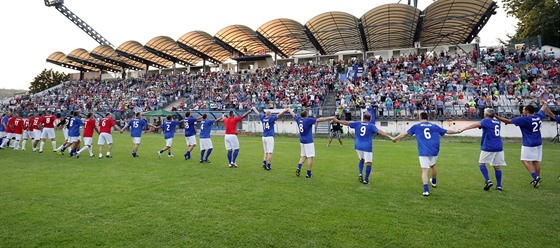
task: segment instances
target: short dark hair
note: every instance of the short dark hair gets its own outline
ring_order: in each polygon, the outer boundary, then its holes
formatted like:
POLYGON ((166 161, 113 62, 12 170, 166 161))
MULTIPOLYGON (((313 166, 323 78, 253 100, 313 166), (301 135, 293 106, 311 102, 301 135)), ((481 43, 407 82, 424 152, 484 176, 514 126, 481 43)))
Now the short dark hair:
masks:
POLYGON ((107 116, 111 115, 110 111, 109 113, 108 111, 105 116, 107 117, 107 116))
POLYGON ((525 108, 527 111, 528 112, 531 114, 534 114, 535 112, 535 107, 532 105, 529 105, 525 106, 525 108))
POLYGON ((207 119, 207 114, 203 114, 202 117, 203 119, 207 119))
POLYGON ((233 117, 234 116, 234 112, 233 111, 229 111, 229 116, 233 117))
POLYGON ((166 119, 169 120, 173 119, 172 118, 172 116, 171 115, 167 115, 166 119))
POLYGON ((73 117, 74 116, 76 117, 79 116, 79 111, 74 111, 73 117))
POLYGON ((421 120, 422 119, 426 119, 427 121, 428 117, 428 114, 425 112, 421 112, 420 115, 421 120))
POLYGON ((93 116, 93 112, 92 114, 91 112, 87 114, 87 118, 91 118, 93 116))
POLYGON ((185 117, 190 117, 191 114, 190 111, 188 111, 185 113, 185 117))
POLYGON ((307 113, 307 111, 302 111, 301 113, 301 117, 304 118, 308 116, 307 113))
POLYGON ((369 122, 370 120, 371 122, 371 116, 368 114, 364 114, 363 119, 369 122))

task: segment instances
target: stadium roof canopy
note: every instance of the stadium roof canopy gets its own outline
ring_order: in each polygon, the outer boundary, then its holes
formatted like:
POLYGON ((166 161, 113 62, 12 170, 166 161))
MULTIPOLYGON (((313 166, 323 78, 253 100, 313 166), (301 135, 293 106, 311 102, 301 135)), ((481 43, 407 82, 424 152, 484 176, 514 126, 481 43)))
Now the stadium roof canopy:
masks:
MULTIPOLYGON (((438 0, 429 5, 424 11, 405 4, 385 4, 369 10, 359 18, 344 12, 328 12, 315 16, 304 25, 294 20, 283 18, 271 20, 262 25, 255 31, 244 25, 231 25, 222 29, 213 36, 203 31, 190 31, 176 41, 166 36, 160 36, 152 39, 144 46, 135 41, 128 41, 120 45, 115 52, 117 56, 107 47, 98 47, 92 51, 92 56, 110 65, 103 65, 110 69, 116 65, 121 68, 137 69, 152 66, 160 68, 168 68, 177 63, 185 65, 195 65, 203 60, 215 63, 223 63, 233 56, 248 57, 274 52, 282 57, 290 57, 300 51, 311 51, 326 55, 344 51, 369 51, 411 48, 418 42, 424 47, 470 43, 485 25, 498 7, 493 0, 438 0), (119 55, 125 58, 119 59, 119 55)), ((54 60, 50 58, 46 61, 78 68, 76 64, 69 63, 58 54, 60 61, 54 60)), ((88 59, 80 62, 88 62, 87 66, 96 65, 88 59)))
POLYGON ((90 66, 84 65, 80 63, 73 61, 69 60, 65 54, 59 51, 55 52, 48 56, 47 61, 47 62, 61 66, 67 68, 77 70, 82 72, 99 71, 98 69, 90 66))
POLYGON ((120 72, 121 70, 120 68, 116 66, 109 63, 104 62, 91 56, 90 55, 85 49, 81 48, 77 48, 71 52, 66 56, 68 60, 69 60, 80 63, 81 64, 93 67, 103 71, 120 72))
POLYGON ((143 70, 145 67, 145 65, 141 63, 127 58, 123 56, 118 55, 113 48, 107 45, 100 45, 92 50, 90 53, 91 56, 100 60, 120 67, 126 69, 143 70))

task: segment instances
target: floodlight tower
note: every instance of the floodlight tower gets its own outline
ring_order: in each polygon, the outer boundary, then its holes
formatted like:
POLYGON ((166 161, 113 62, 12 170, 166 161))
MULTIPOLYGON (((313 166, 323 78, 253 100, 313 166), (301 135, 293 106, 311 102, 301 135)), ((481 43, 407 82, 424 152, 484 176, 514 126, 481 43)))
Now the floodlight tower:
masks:
POLYGON ((45 5, 48 7, 54 7, 76 25, 86 33, 92 38, 102 45, 106 45, 114 47, 111 43, 97 32, 90 26, 86 22, 81 19, 74 13, 64 6, 64 0, 44 0, 45 5))

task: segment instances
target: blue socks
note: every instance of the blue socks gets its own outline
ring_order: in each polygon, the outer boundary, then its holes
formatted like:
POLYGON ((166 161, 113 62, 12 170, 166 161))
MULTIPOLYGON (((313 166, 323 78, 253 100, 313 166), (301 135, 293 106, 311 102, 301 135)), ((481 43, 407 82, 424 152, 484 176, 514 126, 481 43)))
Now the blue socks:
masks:
POLYGON ((266 166, 267 164, 266 160, 263 160, 263 166, 266 166))
POLYGON ((428 184, 424 184, 423 186, 424 188, 424 192, 429 192, 429 189, 428 184))
POLYGON ((231 164, 232 164, 232 152, 233 151, 229 150, 227 152, 228 163, 231 164))
POLYGON ((501 187, 502 185, 501 186, 502 176, 502 171, 500 170, 495 170, 495 174, 497 183, 497 187, 501 187))
POLYGON ((137 157, 137 153, 133 152, 132 151, 132 156, 135 157, 137 157))
POLYGON ((372 166, 366 166, 366 171, 365 182, 369 182, 369 178, 372 168, 372 166))
POLYGON ((362 175, 363 174, 362 171, 363 173, 364 161, 362 160, 360 160, 358 165, 359 175, 362 175))
POLYGON ((267 165, 267 169, 271 170, 269 169, 271 169, 271 164, 269 162, 267 165))
POLYGON ((539 176, 535 173, 537 172, 533 172, 532 174, 531 172, 531 176, 534 178, 532 179, 535 179, 539 176))
POLYGON ((489 176, 487 168, 485 164, 480 164, 480 170, 482 174, 485 179, 485 182, 490 181, 489 176))
POLYGON ((436 180, 437 182, 436 178, 432 178, 431 181, 431 183, 436 184, 436 180))
POLYGON ((301 170, 302 164, 298 164, 297 167, 298 170, 301 170))
POLYGON ((204 158, 205 150, 201 150, 200 155, 200 161, 201 161, 205 160, 202 158, 204 158))
POLYGON ((205 159, 206 160, 208 160, 209 157, 212 152, 213 149, 211 148, 209 149, 208 149, 205 159))
POLYGON ((307 177, 311 177, 311 170, 307 170, 307 177))
POLYGON ((190 151, 187 151, 185 155, 187 158, 191 158, 191 156, 190 151))
POLYGON ((236 161, 236 157, 237 158, 239 153, 239 149, 236 149, 235 151, 234 149, 232 161, 235 165, 236 161))
POLYGON ((168 152, 168 155, 171 155, 171 152, 168 152))

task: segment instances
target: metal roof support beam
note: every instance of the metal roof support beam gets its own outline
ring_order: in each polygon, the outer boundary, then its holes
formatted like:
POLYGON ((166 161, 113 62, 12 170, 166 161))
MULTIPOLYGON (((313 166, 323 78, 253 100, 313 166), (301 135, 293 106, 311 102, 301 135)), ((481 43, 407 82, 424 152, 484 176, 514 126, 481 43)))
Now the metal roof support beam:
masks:
POLYGON ((68 56, 67 58, 72 61, 74 61, 84 65, 89 66, 100 69, 102 71, 104 71, 119 72, 111 68, 101 65, 89 62, 90 61, 83 60, 76 58, 70 57, 68 56))
POLYGON ((365 33, 363 24, 361 19, 359 19, 358 22, 358 28, 359 30, 362 43, 363 44, 362 51, 367 51, 369 50, 367 40, 365 33))
POLYGON ((317 40, 313 34, 307 26, 306 24, 304 27, 305 28, 304 30, 308 37, 311 42, 316 49, 322 55, 326 55, 326 53, 322 46, 320 44, 317 40))
POLYGON ((90 53, 90 57, 91 56, 95 58, 111 64, 116 65, 123 68, 128 69, 142 70, 144 68, 141 68, 131 65, 106 57, 101 56, 96 54, 90 53))
POLYGON ((160 57, 173 62, 174 63, 179 63, 185 66, 191 65, 192 67, 192 64, 182 60, 175 57, 162 52, 151 48, 146 46, 144 46, 145 49, 150 52, 160 57))
POLYGON ((220 39, 216 37, 214 37, 214 41, 225 49, 231 52, 232 53, 236 53, 236 51, 239 55, 240 56, 244 56, 246 55, 242 52, 236 49, 220 39))
POLYGON ((484 14, 476 25, 473 29, 469 34, 465 40, 464 43, 470 43, 478 34, 487 23, 492 15, 493 15, 497 7, 497 6, 496 2, 492 2, 489 8, 484 14))
POLYGON ((422 29, 423 22, 425 15, 424 11, 420 11, 419 17, 417 22, 416 29, 414 35, 413 42, 417 42, 419 41, 422 29))
POLYGON ((258 39, 264 44, 272 51, 276 54, 280 54, 283 58, 287 58, 290 57, 285 54, 276 46, 264 36, 259 32, 257 30, 256 34, 258 39))
POLYGON ((167 68, 164 66, 156 63, 142 58, 135 55, 116 50, 116 52, 117 54, 128 58, 135 61, 142 63, 146 65, 146 70, 148 70, 148 67, 151 66, 156 67, 160 69, 162 69, 167 68))
POLYGON ((177 45, 181 48, 194 55, 203 59, 203 60, 207 60, 215 64, 221 64, 221 62, 217 59, 211 57, 195 49, 180 42, 177 42, 177 45))
POLYGON ((86 71, 84 72, 88 72, 91 71, 82 67, 78 67, 70 65, 71 64, 62 63, 52 60, 47 59, 46 61, 48 62, 62 67, 71 69, 80 71, 81 72, 86 71))

